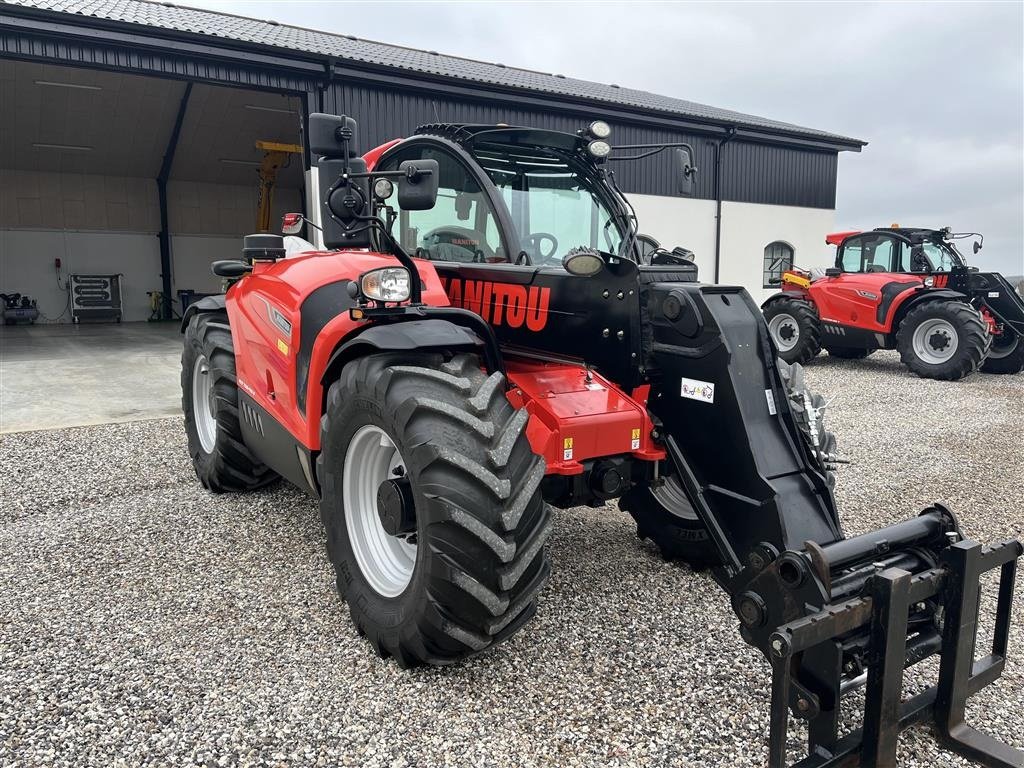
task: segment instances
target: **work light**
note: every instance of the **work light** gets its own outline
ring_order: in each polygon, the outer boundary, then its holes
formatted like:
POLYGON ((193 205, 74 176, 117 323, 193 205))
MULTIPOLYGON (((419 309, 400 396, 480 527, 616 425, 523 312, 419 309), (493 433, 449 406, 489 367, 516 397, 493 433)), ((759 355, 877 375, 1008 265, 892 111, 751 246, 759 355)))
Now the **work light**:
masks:
POLYGON ((587 129, 589 134, 596 139, 608 139, 611 133, 611 128, 608 123, 598 120, 591 123, 587 129))
POLYGON ((378 301, 387 302, 401 302, 409 299, 410 295, 411 282, 408 270, 402 267, 387 267, 373 270, 362 275, 360 279, 360 286, 362 295, 367 298, 378 301))
POLYGON ((588 151, 594 158, 605 158, 611 153, 611 146, 606 141, 600 140, 593 140, 587 146, 588 151))

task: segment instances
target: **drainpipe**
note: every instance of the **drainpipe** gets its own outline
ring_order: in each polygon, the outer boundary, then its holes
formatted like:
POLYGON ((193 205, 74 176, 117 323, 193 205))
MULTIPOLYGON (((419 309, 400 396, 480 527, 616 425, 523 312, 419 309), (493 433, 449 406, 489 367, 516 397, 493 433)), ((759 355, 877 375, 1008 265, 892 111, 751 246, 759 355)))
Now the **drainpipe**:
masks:
POLYGON ((163 300, 161 315, 162 319, 171 319, 173 315, 172 308, 172 257, 169 228, 167 185, 192 89, 192 82, 186 84, 181 98, 175 122, 170 136, 156 181, 158 193, 160 221, 161 226, 159 238, 163 300))
POLYGON ((720 276, 721 241, 722 215, 722 199, 720 179, 721 172, 722 150, 723 146, 733 139, 737 132, 736 126, 730 126, 727 130, 725 136, 715 144, 714 173, 714 182, 716 205, 716 223, 714 269, 714 283, 718 284, 720 276))

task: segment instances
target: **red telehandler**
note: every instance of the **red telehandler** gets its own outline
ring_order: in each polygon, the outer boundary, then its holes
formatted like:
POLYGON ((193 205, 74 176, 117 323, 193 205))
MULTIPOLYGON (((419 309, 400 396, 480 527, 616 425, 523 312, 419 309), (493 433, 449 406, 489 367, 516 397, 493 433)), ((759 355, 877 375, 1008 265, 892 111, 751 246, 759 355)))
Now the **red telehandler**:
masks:
MULTIPOLYGON (((932 721, 947 748, 990 765, 1021 766, 1023 754, 964 725, 965 700, 1001 675, 1007 648, 1015 568, 1023 548, 1016 540, 985 547, 963 536, 953 513, 938 503, 905 522, 849 539, 842 533, 832 490, 833 437, 821 428, 822 401, 803 388, 799 367, 780 364, 757 306, 743 288, 700 284, 685 254, 641 247, 632 212, 609 165, 666 147, 609 145, 610 127, 599 120, 575 134, 510 126, 438 124, 358 157, 353 119, 315 113, 308 122, 309 149, 317 159, 325 250, 289 256, 277 234, 246 236, 242 260, 215 262, 214 273, 233 281, 226 293, 190 305, 184 319, 183 404, 189 447, 200 482, 215 492, 250 490, 283 476, 319 501, 329 555, 354 623, 377 652, 403 665, 449 664, 489 648, 521 629, 532 616, 550 568, 544 545, 551 526, 550 509, 619 502, 666 555, 709 569, 730 598, 744 639, 762 652, 773 668, 769 766, 785 766, 789 713, 809 723, 804 766, 892 765, 899 732, 913 723, 932 721), (994 568, 1002 572, 991 653, 974 659, 980 575, 994 568), (938 685, 904 703, 900 697, 904 668, 935 654, 941 655, 938 685), (851 734, 839 735, 840 698, 866 686, 865 724, 851 734)), ((682 193, 693 190, 692 148, 672 145, 682 193)))
POLYGON ((761 305, 773 339, 784 361, 806 363, 824 348, 835 357, 862 359, 877 349, 897 349, 904 365, 921 377, 956 381, 978 370, 986 373, 1013 374, 1024 371, 1024 300, 1002 275, 970 268, 953 241, 976 236, 974 253, 981 249, 982 237, 974 233, 954 234, 949 228, 934 230, 893 226, 865 232, 855 231, 830 234, 825 243, 837 246, 835 266, 820 274, 795 268, 787 269, 780 275, 781 290, 761 305))

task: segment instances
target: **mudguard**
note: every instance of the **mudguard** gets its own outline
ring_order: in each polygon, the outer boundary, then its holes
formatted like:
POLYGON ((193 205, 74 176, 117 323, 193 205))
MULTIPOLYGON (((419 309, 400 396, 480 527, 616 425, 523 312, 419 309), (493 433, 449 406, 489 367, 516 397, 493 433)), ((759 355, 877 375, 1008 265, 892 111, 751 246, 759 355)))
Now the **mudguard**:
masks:
POLYGON ((953 290, 943 289, 931 289, 923 287, 914 291, 908 298, 894 301, 891 306, 894 306, 892 323, 888 326, 891 333, 895 333, 899 324, 910 309, 924 302, 942 299, 947 300, 957 300, 969 303, 969 297, 962 293, 953 290))
POLYGON ((478 335, 467 328, 444 319, 420 319, 371 325, 340 345, 331 356, 319 381, 325 386, 336 377, 347 362, 367 354, 389 351, 419 351, 465 349, 484 349, 485 343, 478 335))
POLYGON ((223 311, 226 309, 226 295, 220 294, 218 295, 208 296, 190 304, 185 311, 182 317, 181 328, 181 333, 185 332, 193 315, 201 313, 223 311))

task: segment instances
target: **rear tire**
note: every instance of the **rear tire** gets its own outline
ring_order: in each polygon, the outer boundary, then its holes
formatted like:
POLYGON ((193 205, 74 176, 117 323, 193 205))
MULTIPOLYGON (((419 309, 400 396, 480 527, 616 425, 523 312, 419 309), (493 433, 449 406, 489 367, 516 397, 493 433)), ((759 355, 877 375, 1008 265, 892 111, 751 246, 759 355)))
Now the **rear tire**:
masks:
POLYGON ((779 357, 788 363, 806 363, 819 354, 822 348, 821 341, 821 325, 820 320, 813 306, 805 301, 790 299, 781 299, 770 302, 763 310, 763 314, 779 357))
POLYGON ((993 374, 1016 374, 1024 371, 1024 337, 1008 329, 999 336, 994 336, 989 353, 981 367, 981 372, 993 374))
POLYGON ((845 347, 834 347, 830 348, 826 348, 829 355, 835 358, 856 360, 865 359, 876 351, 875 349, 869 349, 845 347))
POLYGON ((988 354, 992 338, 987 325, 979 312, 968 304, 960 301, 932 300, 911 309, 901 323, 897 333, 897 346, 902 362, 919 377, 950 381, 958 380, 978 370, 988 354))
POLYGON ((278 476, 254 457, 244 443, 239 422, 237 385, 233 344, 226 312, 194 314, 185 332, 181 379, 184 420, 189 450, 197 476, 204 487, 216 493, 251 490, 273 482, 278 476))
POLYGON ((320 508, 340 596, 347 602, 354 624, 381 657, 394 657, 401 667, 452 663, 493 646, 513 634, 535 614, 537 597, 551 570, 543 545, 550 531, 550 515, 539 488, 546 468, 543 459, 533 453, 524 431, 529 415, 508 403, 502 374, 482 372, 477 356, 461 353, 446 363, 440 354, 386 353, 367 356, 347 365, 330 389, 321 428, 322 451, 316 466, 323 490, 320 508), (387 437, 401 465, 400 477, 408 477, 409 511, 416 518, 397 536, 373 527, 377 508, 345 485, 347 477, 366 480, 352 469, 360 454, 349 452, 367 428, 387 437), (376 573, 390 567, 382 548, 395 548, 395 538, 404 538, 405 560, 394 563, 403 576, 383 583, 376 573))

